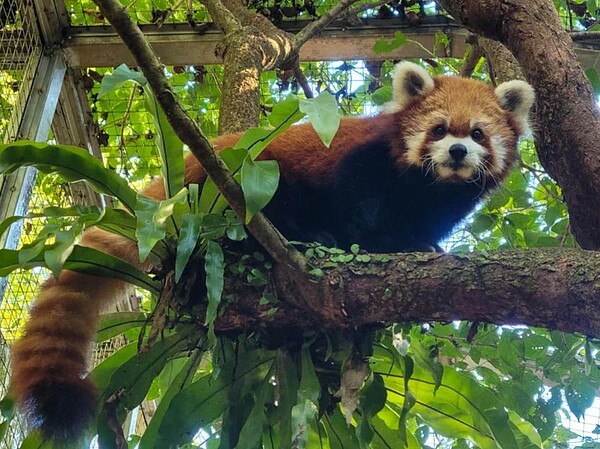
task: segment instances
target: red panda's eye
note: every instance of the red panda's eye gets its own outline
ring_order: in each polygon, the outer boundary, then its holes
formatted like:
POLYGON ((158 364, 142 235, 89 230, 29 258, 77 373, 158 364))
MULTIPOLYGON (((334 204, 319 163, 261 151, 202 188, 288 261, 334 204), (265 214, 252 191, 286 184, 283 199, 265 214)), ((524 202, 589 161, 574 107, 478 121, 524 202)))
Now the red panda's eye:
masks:
POLYGON ((443 125, 437 125, 433 130, 433 134, 437 137, 444 137, 446 134, 446 127, 443 125))
POLYGON ((483 139, 484 135, 480 128, 476 128, 472 130, 471 135, 472 139, 476 141, 483 139))

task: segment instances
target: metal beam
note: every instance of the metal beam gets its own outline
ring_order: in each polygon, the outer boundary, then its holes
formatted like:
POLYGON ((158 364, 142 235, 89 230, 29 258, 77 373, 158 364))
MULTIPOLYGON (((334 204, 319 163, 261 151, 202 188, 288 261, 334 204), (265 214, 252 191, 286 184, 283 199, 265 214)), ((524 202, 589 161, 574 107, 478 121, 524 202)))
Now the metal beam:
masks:
MULTIPOLYGON (((357 26, 342 22, 337 22, 327 28, 306 43, 300 51, 300 58, 304 61, 314 61, 356 59, 376 60, 410 58, 430 58, 435 45, 435 35, 441 33, 445 34, 450 40, 449 48, 438 45, 436 56, 445 57, 463 57, 466 46, 465 40, 467 33, 463 28, 443 17, 433 17, 418 26, 410 26, 404 21, 396 19, 370 19, 357 26), (373 51, 373 46, 380 38, 393 39, 396 31, 402 31, 408 39, 414 41, 398 48, 390 53, 378 54, 373 51)), ((141 28, 164 65, 190 65, 221 64, 223 60, 215 55, 215 48, 223 38, 222 32, 212 24, 204 24, 193 29, 186 24, 169 24, 159 28, 154 25, 141 25, 141 28)), ((88 67, 113 67, 122 63, 135 64, 129 51, 110 26, 91 26, 89 27, 71 27, 65 31, 68 35, 65 41, 65 53, 71 66, 88 67)), ((281 23, 281 28, 292 33, 297 32, 306 25, 307 21, 281 23)))
MULTIPOLYGON (((366 19, 359 25, 353 25, 343 22, 335 22, 305 44, 300 51, 300 60, 305 61, 348 60, 375 60, 431 58, 434 47, 438 47, 434 56, 443 57, 463 58, 466 47, 467 30, 443 16, 428 18, 416 27, 398 19, 366 19), (373 45, 380 39, 392 40, 397 30, 403 33, 410 42, 388 53, 380 54, 373 52, 373 45), (434 44, 439 33, 448 37, 450 44, 447 48, 434 44)), ((142 30, 164 65, 192 65, 221 64, 222 60, 215 55, 215 47, 223 38, 222 32, 211 23, 191 28, 186 24, 166 24, 159 28, 155 25, 140 25, 142 30)), ((110 26, 71 26, 66 30, 65 53, 71 66, 86 67, 114 67, 123 63, 136 65, 129 51, 110 26)), ((600 41, 575 44, 575 48, 584 68, 597 66, 600 51, 600 41)), ((299 32, 307 21, 283 22, 281 28, 292 33, 299 32)))

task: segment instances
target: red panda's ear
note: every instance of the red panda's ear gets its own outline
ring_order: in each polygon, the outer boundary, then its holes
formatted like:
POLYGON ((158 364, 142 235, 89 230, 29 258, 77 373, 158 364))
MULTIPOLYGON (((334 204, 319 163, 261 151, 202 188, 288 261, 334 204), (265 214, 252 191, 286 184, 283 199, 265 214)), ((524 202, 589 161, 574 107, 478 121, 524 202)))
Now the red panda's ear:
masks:
POLYGON ((533 87, 525 81, 517 80, 513 80, 501 84, 495 89, 495 93, 502 108, 512 113, 520 125, 522 134, 529 132, 529 116, 530 110, 533 105, 535 98, 535 93, 533 87))
POLYGON ((412 98, 422 95, 426 93, 434 87, 434 83, 433 79, 424 68, 414 63, 405 61, 397 64, 394 69, 392 77, 393 85, 393 99, 385 107, 386 112, 395 112, 404 108, 412 98))

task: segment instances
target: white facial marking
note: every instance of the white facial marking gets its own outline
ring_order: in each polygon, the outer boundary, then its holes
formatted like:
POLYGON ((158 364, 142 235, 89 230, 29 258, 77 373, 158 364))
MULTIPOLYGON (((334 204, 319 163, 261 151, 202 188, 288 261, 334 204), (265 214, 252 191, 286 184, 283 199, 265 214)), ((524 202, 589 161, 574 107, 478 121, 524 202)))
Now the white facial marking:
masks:
POLYGON ((405 156, 406 160, 409 164, 418 166, 422 163, 421 159, 420 150, 424 144, 426 136, 426 132, 422 131, 405 137, 405 142, 407 150, 405 156))
POLYGON ((491 172, 496 173, 501 173, 506 165, 506 161, 507 149, 503 140, 501 136, 493 135, 490 140, 490 144, 494 153, 496 157, 496 162, 494 166, 489 168, 491 172))
POLYGON ((484 158, 487 152, 486 148, 474 141, 469 137, 456 137, 449 134, 438 141, 432 142, 429 146, 429 155, 433 163, 437 175, 443 179, 450 178, 454 176, 467 180, 473 177, 478 169, 484 166, 484 158), (452 167, 453 160, 449 152, 450 147, 456 144, 463 144, 468 151, 462 162, 462 166, 457 168, 452 167))

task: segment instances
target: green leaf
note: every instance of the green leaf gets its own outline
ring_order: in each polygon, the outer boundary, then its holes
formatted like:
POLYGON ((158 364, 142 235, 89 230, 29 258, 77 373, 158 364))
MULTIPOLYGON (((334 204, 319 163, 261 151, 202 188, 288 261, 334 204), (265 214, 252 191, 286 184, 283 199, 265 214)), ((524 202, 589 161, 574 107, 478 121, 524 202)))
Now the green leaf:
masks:
POLYGON ((248 156, 244 161, 241 171, 241 184, 246 204, 246 223, 249 223, 253 216, 266 206, 276 192, 279 181, 279 168, 276 161, 254 161, 248 156))
POLYGON ((565 392, 565 396, 570 410, 579 421, 582 418, 586 410, 591 407, 595 398, 595 389, 587 377, 579 374, 577 375, 572 375, 571 384, 566 387, 565 392))
POLYGON ((126 331, 131 329, 140 327, 147 323, 148 319, 147 314, 140 312, 115 312, 101 315, 97 333, 96 336, 96 342, 102 342, 121 334, 126 331))
POLYGON ((233 357, 221 368, 221 374, 215 379, 214 375, 209 374, 199 379, 183 389, 173 398, 165 414, 157 435, 154 447, 163 449, 174 448, 183 443, 192 441, 199 429, 209 425, 223 414, 229 404, 229 391, 244 381, 250 389, 256 383, 251 379, 258 378, 261 382, 269 369, 274 357, 270 352, 257 350, 249 352, 239 359, 238 358, 234 376, 233 366, 235 361, 233 357))
POLYGON ((435 352, 436 348, 426 348, 421 340, 415 338, 411 340, 410 350, 415 362, 430 373, 435 383, 434 392, 440 387, 443 374, 443 366, 436 360, 434 358, 432 353, 435 352))
POLYGON ((340 124, 341 118, 339 111, 338 104, 334 96, 327 91, 323 91, 316 98, 310 99, 301 99, 299 105, 300 111, 304 113, 308 116, 309 120, 325 146, 329 148, 338 129, 340 124))
POLYGON ((20 445, 19 449, 81 449, 77 447, 63 447, 59 448, 48 441, 44 441, 38 432, 30 432, 20 445))
POLYGON ((294 123, 303 118, 305 114, 299 110, 299 99, 294 95, 288 95, 285 99, 275 104, 271 112, 268 117, 269 123, 272 128, 258 127, 260 128, 251 128, 245 132, 234 147, 239 149, 242 148, 247 149, 252 158, 255 159, 273 139, 287 129, 294 123))
POLYGON ((302 349, 302 375, 297 396, 297 403, 292 409, 292 440, 294 443, 294 448, 303 449, 307 444, 309 437, 309 429, 316 428, 316 416, 318 409, 317 405, 320 395, 320 385, 314 367, 308 344, 305 343, 302 349))
POLYGON ((160 400, 159 404, 153 415, 151 420, 145 430, 140 442, 139 449, 163 449, 163 447, 157 445, 157 436, 160 428, 173 399, 179 392, 189 385, 192 380, 201 360, 202 351, 196 351, 187 361, 184 366, 177 374, 160 400))
POLYGON ((251 449, 260 448, 263 434, 262 430, 267 424, 267 418, 265 414, 265 403, 267 398, 267 394, 271 388, 271 376, 267 375, 264 380, 260 388, 260 391, 256 398, 254 405, 240 432, 236 449, 251 449))
POLYGON ((399 31, 396 31, 392 40, 388 41, 384 38, 380 39, 374 44, 373 51, 377 54, 382 54, 391 52, 396 49, 408 43, 408 41, 403 33, 399 31))
POLYGON ((595 95, 600 95, 600 76, 597 70, 594 66, 584 71, 586 74, 594 91, 595 95))
POLYGON ((22 216, 11 216, 3 220, 0 224, 0 237, 1 239, 4 234, 12 225, 20 220, 22 220, 26 217, 22 216))
MULTIPOLYGON (((220 213, 227 207, 227 203, 222 197, 213 181, 209 178, 207 178, 203 185, 198 205, 198 211, 204 213, 212 213, 210 212, 220 213)), ((241 167, 244 160, 248 156, 248 151, 243 148, 227 148, 220 152, 219 155, 231 173, 235 173, 241 167)))
POLYGON ((221 246, 217 243, 210 240, 206 242, 207 245, 205 257, 205 266, 207 294, 208 303, 206 313, 205 323, 209 328, 209 338, 214 338, 214 321, 217 315, 217 309, 221 299, 224 283, 224 269, 225 269, 223 252, 221 246))
POLYGON ((371 422, 372 418, 384 408, 387 397, 387 393, 382 376, 377 374, 371 376, 365 384, 360 393, 359 404, 361 413, 358 422, 356 433, 361 448, 368 448, 375 434, 371 422))
POLYGON ((337 406, 331 415, 325 415, 323 421, 327 432, 330 449, 353 449, 359 447, 359 442, 353 427, 348 425, 343 415, 337 406))
POLYGON ((131 359, 137 354, 138 346, 138 342, 133 342, 120 348, 95 367, 90 374, 96 386, 100 396, 102 396, 107 388, 115 371, 131 359))
POLYGON ((130 410, 137 406, 144 398, 154 378, 158 376, 167 362, 176 355, 190 348, 193 343, 193 335, 199 333, 196 326, 186 326, 174 334, 156 342, 147 351, 139 353, 125 362, 115 370, 102 394, 102 398, 106 399, 119 390, 119 401, 121 405, 130 410))
POLYGON ((138 84, 144 86, 147 82, 142 73, 137 71, 131 70, 126 64, 122 64, 114 70, 112 74, 105 74, 103 77, 98 95, 99 99, 111 92, 116 90, 122 86, 126 81, 133 81, 138 84))
POLYGON ((175 282, 178 283, 190 258, 198 242, 199 238, 202 221, 202 214, 191 214, 191 213, 184 216, 180 231, 177 247, 177 251, 175 267, 175 282))
POLYGON ((165 188, 166 198, 170 198, 183 189, 185 169, 183 154, 183 143, 175 133, 162 109, 159 105, 155 97, 149 88, 145 88, 145 100, 146 108, 151 114, 154 120, 155 128, 157 133, 155 140, 161 160, 161 173, 163 177, 165 188))
POLYGON ((277 385, 279 394, 279 403, 277 409, 279 416, 280 427, 279 431, 280 435, 280 449, 291 449, 292 439, 292 410, 297 400, 298 389, 299 383, 295 364, 287 351, 281 349, 277 351, 276 366, 277 385))
MULTIPOLYGON (((274 105, 273 109, 268 118, 272 128, 261 127, 248 129, 232 149, 224 149, 219 154, 232 174, 238 173, 247 155, 251 156, 252 160, 256 159, 268 144, 276 137, 287 129, 294 123, 305 116, 299 110, 299 100, 295 95, 290 95, 283 100, 274 105)), ((221 196, 211 179, 207 179, 203 186, 199 207, 199 212, 221 212, 226 208, 227 204, 221 196)))
POLYGON ((393 90, 391 86, 384 86, 372 92, 371 99, 375 105, 380 106, 393 100, 393 90))
POLYGON ((57 173, 64 179, 69 182, 85 180, 97 191, 117 198, 130 210, 134 209, 136 202, 136 192, 130 188, 126 181, 113 171, 103 167, 100 161, 83 149, 62 145, 53 145, 23 141, 5 145, 0 145, 0 174, 10 173, 24 166, 33 166, 44 173, 57 173))
MULTIPOLYGON (((174 196, 165 200, 157 202, 142 195, 138 195, 135 213, 137 217, 136 232, 136 238, 141 262, 145 261, 148 256, 158 242, 166 236, 168 228, 168 221, 172 216, 177 205, 183 205, 187 204, 187 189, 184 188, 174 196)), ((173 233, 177 232, 174 228, 169 230, 173 233)))
MULTIPOLYGON (((140 270, 124 261, 114 256, 106 254, 92 248, 75 245, 72 252, 63 266, 64 269, 85 273, 90 275, 120 279, 156 294, 160 293, 160 283, 156 281, 140 270)), ((14 250, 0 249, 0 276, 6 276, 16 269, 21 268, 27 269, 46 266, 44 259, 44 251, 25 263, 19 263, 19 251, 14 250)))
POLYGON ((44 252, 44 260, 47 266, 52 272, 55 278, 58 278, 64 264, 72 252, 74 247, 75 241, 82 231, 82 226, 74 226, 67 231, 58 231, 55 235, 56 241, 44 252))
MULTIPOLYGON (((441 434, 451 438, 467 438, 481 449, 520 448, 520 442, 532 442, 531 428, 523 429, 516 425, 512 427, 508 426, 509 417, 502 402, 488 389, 478 384, 476 380, 447 366, 444 367, 441 385, 436 391, 430 374, 419 366, 415 364, 413 373, 408 383, 415 400, 411 413, 415 414, 441 434)), ((406 394, 404 374, 396 365, 391 365, 390 356, 379 348, 375 348, 376 356, 372 361, 373 371, 382 375, 388 392, 388 402, 402 400, 406 394)))

